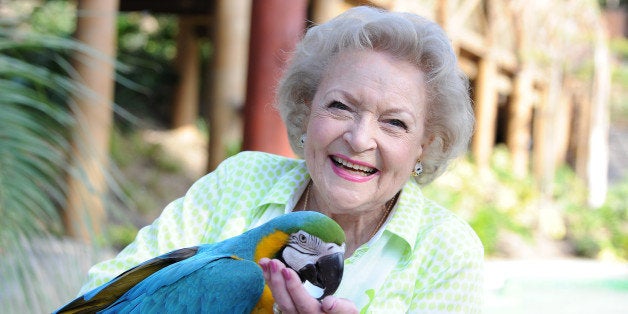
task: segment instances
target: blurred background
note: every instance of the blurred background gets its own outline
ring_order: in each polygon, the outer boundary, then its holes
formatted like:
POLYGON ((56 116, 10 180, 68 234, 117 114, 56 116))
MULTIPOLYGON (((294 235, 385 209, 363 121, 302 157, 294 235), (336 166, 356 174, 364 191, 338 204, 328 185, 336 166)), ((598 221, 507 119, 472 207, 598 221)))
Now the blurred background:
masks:
POLYGON ((191 183, 216 167, 220 161, 242 150, 261 150, 292 157, 283 125, 272 106, 276 81, 295 43, 307 27, 328 20, 354 5, 371 5, 397 11, 412 11, 437 21, 450 35, 462 68, 470 78, 477 122, 469 154, 455 161, 448 172, 423 191, 468 221, 482 239, 486 253, 485 313, 628 313, 628 39, 628 3, 624 0, 270 0, 160 1, 138 0, 0 0, 0 308, 7 313, 47 313, 75 297, 90 265, 112 256, 132 240, 140 227, 151 223, 168 203, 183 195, 191 183))

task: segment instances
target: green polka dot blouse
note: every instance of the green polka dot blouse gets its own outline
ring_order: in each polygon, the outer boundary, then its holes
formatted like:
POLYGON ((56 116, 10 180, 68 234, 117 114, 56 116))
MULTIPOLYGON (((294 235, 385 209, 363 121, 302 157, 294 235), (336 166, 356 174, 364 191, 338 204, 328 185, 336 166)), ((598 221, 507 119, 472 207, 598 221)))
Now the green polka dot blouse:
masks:
MULTIPOLYGON (((344 276, 336 296, 351 299, 365 313, 479 313, 481 308, 483 273, 483 246, 469 225, 449 211, 425 198, 414 180, 410 180, 404 187, 388 221, 372 239, 356 250, 350 258, 346 259, 344 276)), ((220 241, 239 234, 272 218, 292 210, 310 179, 304 161, 258 152, 243 152, 226 160, 213 172, 198 180, 183 197, 172 202, 152 224, 141 229, 135 240, 113 259, 99 263, 90 269, 87 282, 80 291, 84 293, 110 280, 125 270, 151 258, 178 248, 220 241)))

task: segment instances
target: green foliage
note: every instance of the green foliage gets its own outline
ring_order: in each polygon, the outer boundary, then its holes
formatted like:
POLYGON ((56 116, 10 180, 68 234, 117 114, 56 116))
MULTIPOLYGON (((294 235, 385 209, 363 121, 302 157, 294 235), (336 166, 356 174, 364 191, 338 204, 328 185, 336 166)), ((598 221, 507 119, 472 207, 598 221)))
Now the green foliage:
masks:
POLYGON ((493 255, 498 253, 499 238, 506 232, 517 234, 524 239, 530 239, 533 221, 532 217, 539 195, 533 180, 529 178, 520 179, 514 176, 511 171, 511 163, 507 150, 503 147, 498 147, 492 157, 491 164, 491 171, 482 172, 468 160, 460 160, 453 165, 449 171, 432 184, 424 189, 425 195, 457 213, 467 220, 483 242, 487 255, 493 255))
MULTIPOLYGON (((150 123, 165 124, 169 123, 170 115, 169 109, 173 99, 174 88, 177 78, 173 60, 176 54, 176 18, 172 16, 155 16, 147 14, 133 12, 131 13, 120 13, 118 20, 118 44, 117 59, 125 65, 124 73, 125 79, 116 84, 115 97, 115 102, 133 115, 142 117, 142 123, 150 123)), ((138 120, 133 120, 130 124, 125 120, 118 120, 118 125, 127 129, 135 127, 138 120)))
MULTIPOLYGON (((140 215, 148 215, 162 209, 163 205, 159 203, 159 195, 167 194, 163 189, 163 181, 167 180, 168 176, 179 176, 183 170, 180 162, 176 160, 165 152, 160 145, 146 142, 137 131, 124 132, 116 129, 112 134, 110 151, 113 162, 121 169, 121 181, 122 193, 129 199, 129 203, 134 204, 134 208, 130 209, 125 215, 135 214, 140 215)), ((121 237, 116 237, 110 242, 117 246, 122 245, 118 241, 121 237)), ((170 196, 169 201, 181 195, 170 196)), ((118 221, 126 222, 122 219, 113 219, 118 221)))
POLYGON ((616 59, 616 66, 613 67, 612 71, 612 76, 613 84, 624 90, 624 94, 626 91, 626 86, 628 86, 628 64, 625 62, 628 62, 628 39, 624 38, 619 38, 611 40, 610 44, 610 48, 611 52, 616 59))
MULTIPOLYGON (((89 97, 90 92, 85 87, 71 79, 70 75, 73 71, 67 59, 72 52, 90 53, 89 49, 70 39, 52 35, 21 31, 17 24, 1 18, 0 24, 5 26, 0 31, 0 159, 0 230, 0 258, 3 262, 0 272, 0 278, 10 289, 0 292, 0 308, 10 313, 25 311, 35 313, 48 312, 57 302, 45 288, 34 284, 41 269, 36 268, 37 260, 33 253, 33 243, 50 235, 60 235, 63 231, 63 225, 59 214, 65 203, 67 188, 64 180, 71 174, 81 174, 80 169, 73 168, 67 160, 72 147, 70 130, 76 124, 68 96, 89 97), (11 295, 7 296, 4 291, 11 291, 11 295)), ((58 281, 58 287, 64 282, 58 281)))
MULTIPOLYGON (((129 244, 132 239, 130 235, 137 232, 137 227, 145 226, 153 221, 170 202, 182 196, 198 176, 190 173, 190 169, 186 168, 180 156, 173 152, 169 145, 178 145, 177 136, 168 131, 142 130, 122 130, 116 127, 112 135, 110 152, 115 165, 119 166, 121 193, 132 206, 126 206, 124 213, 112 213, 109 218, 107 229, 107 243, 119 250, 129 244)), ((198 126, 201 131, 206 131, 205 125, 200 122, 198 126)))
MULTIPOLYGON (((52 285, 44 280, 50 270, 58 266, 59 259, 49 260, 44 258, 55 254, 52 244, 60 241, 58 237, 64 233, 61 213, 65 207, 68 190, 65 179, 74 175, 88 184, 83 170, 70 163, 73 148, 84 149, 85 145, 73 137, 76 108, 70 97, 93 99, 93 92, 73 78, 75 71, 70 61, 72 55, 79 53, 101 58, 94 50, 68 37, 70 31, 68 21, 59 21, 66 17, 71 4, 66 1, 7 1, 2 3, 0 23, 0 218, 0 259, 3 263, 0 269, 0 308, 9 313, 45 313, 71 297, 76 291, 76 276, 62 276, 52 285), (36 255, 44 251, 49 255, 36 255)), ((114 182, 108 177, 108 183, 115 190, 114 182)))
POLYGON ((74 3, 70 1, 64 1, 55 0, 51 1, 47 1, 44 5, 36 6, 29 18, 31 27, 33 32, 43 34, 65 37, 69 37, 74 32, 76 25, 76 9, 74 3))
MULTIPOLYGON (((509 155, 505 147, 498 147, 492 157, 490 171, 482 173, 468 160, 458 160, 446 174, 424 189, 425 195, 457 213, 470 223, 483 243, 488 256, 502 255, 500 241, 505 234, 514 234, 533 246, 533 237, 537 232, 541 211, 540 205, 541 194, 532 178, 518 178, 512 174, 509 155)), ((553 207, 558 209, 566 228, 565 238, 556 241, 566 241, 578 256, 594 258, 603 255, 628 260, 628 183, 628 179, 622 183, 610 188, 606 203, 601 208, 593 209, 587 205, 587 190, 582 180, 577 177, 571 169, 565 166, 557 170, 552 187, 551 203, 553 207)))
POLYGON ((612 8, 619 7, 623 6, 628 5, 628 0, 598 0, 600 7, 605 8, 612 8))
POLYGON ((566 218, 568 225, 568 237, 574 245, 575 253, 585 257, 590 257, 611 256, 625 260, 628 260, 628 197, 628 178, 623 181, 610 187, 606 202, 602 207, 595 209, 590 208, 576 204, 571 204, 566 210, 567 213, 566 218))
POLYGON ((627 60, 628 58, 628 39, 624 38, 615 38, 610 41, 610 47, 611 53, 617 57, 618 58, 623 60, 627 60))
POLYGON ((138 230, 134 225, 128 223, 126 224, 112 224, 107 227, 107 238, 108 240, 116 251, 120 251, 134 240, 137 234, 138 230))
POLYGON ((162 148, 157 144, 147 143, 138 132, 122 132, 115 129, 111 136, 110 147, 110 152, 112 159, 118 166, 122 168, 130 166, 134 161, 141 160, 146 163, 149 163, 148 167, 155 169, 161 172, 172 173, 176 173, 182 171, 182 167, 179 162, 164 152, 162 148))
POLYGON ((63 182, 69 167, 66 156, 70 148, 69 130, 74 124, 72 113, 67 105, 67 95, 76 94, 88 95, 84 87, 72 81, 66 71, 68 67, 66 59, 67 49, 81 47, 71 40, 43 35, 19 34, 20 41, 15 40, 16 33, 0 32, 0 103, 2 107, 0 118, 0 197, 0 228, 3 232, 0 241, 15 231, 17 227, 21 229, 18 233, 25 235, 40 234, 53 231, 58 232, 61 228, 57 208, 64 203, 65 190, 63 182))
POLYGON ((628 39, 624 38, 615 38, 610 41, 610 50, 613 57, 612 74, 612 81, 610 101, 611 120, 616 123, 623 124, 628 123, 628 39))

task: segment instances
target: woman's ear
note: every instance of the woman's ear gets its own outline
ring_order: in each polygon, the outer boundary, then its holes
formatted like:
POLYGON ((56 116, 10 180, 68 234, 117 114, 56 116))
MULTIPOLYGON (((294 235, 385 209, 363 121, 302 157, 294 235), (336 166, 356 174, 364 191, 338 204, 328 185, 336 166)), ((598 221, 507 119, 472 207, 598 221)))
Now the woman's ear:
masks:
POLYGON ((419 157, 419 160, 423 154, 423 150, 424 151, 431 145, 435 138, 436 137, 433 134, 429 135, 425 135, 421 144, 421 153, 419 157))

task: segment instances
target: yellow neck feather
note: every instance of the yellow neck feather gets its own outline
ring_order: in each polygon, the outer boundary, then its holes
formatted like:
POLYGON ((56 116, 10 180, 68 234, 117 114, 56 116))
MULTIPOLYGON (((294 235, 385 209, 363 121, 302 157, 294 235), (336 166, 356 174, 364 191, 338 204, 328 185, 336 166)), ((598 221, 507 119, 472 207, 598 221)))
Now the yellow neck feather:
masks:
MULTIPOLYGON (((276 230, 276 231, 261 239, 255 250, 254 257, 255 262, 259 262, 262 257, 273 258, 280 249, 285 246, 289 238, 289 234, 276 230)), ((258 314, 267 313, 272 314, 273 312, 272 308, 274 303, 271 291, 265 284, 263 293, 255 308, 253 309, 252 313, 258 314)))
POLYGON ((278 251, 284 246, 285 246, 289 238, 289 234, 288 234, 278 230, 261 239, 255 250, 254 258, 255 262, 259 262, 262 257, 273 258, 278 251))

